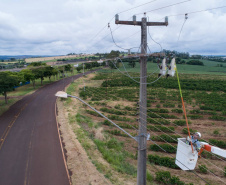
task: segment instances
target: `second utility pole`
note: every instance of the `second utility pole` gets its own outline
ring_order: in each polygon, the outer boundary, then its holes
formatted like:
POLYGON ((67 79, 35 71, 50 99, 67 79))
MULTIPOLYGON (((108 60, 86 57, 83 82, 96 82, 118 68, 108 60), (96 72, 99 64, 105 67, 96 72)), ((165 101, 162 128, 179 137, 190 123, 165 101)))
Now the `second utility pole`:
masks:
POLYGON ((142 21, 136 21, 136 16, 133 16, 133 21, 119 21, 119 17, 116 13, 115 19, 115 23, 117 24, 136 25, 141 26, 141 47, 140 68, 140 85, 139 106, 139 134, 137 138, 138 144, 138 157, 137 178, 137 185, 146 185, 146 166, 147 150, 146 152, 147 144, 147 55, 147 26, 167 26, 168 24, 168 19, 166 16, 165 21, 166 22, 147 22, 147 18, 145 17, 142 18, 142 21))

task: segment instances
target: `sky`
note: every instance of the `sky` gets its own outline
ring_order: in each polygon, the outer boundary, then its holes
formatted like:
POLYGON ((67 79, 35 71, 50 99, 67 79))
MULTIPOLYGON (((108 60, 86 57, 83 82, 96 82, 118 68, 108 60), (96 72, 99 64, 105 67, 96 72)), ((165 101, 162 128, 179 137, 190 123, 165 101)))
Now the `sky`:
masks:
POLYGON ((164 17, 168 16, 169 22, 169 26, 148 26, 148 52, 157 52, 161 51, 161 47, 167 50, 175 50, 181 52, 189 52, 190 54, 213 55, 226 55, 226 0, 37 0, 0 0, 0 55, 65 55, 69 53, 100 53, 109 52, 112 50, 126 51, 132 47, 131 51, 140 52, 141 32, 140 26, 122 25, 116 25, 114 15, 119 14, 119 20, 132 20, 132 16, 136 14, 136 20, 141 21, 145 11, 148 22, 164 22, 164 17), (192 12, 214 8, 225 6, 225 7, 217 9, 195 13, 192 12), (185 13, 188 13, 188 18, 185 22, 185 13), (112 41, 111 30, 115 42, 112 41), (110 28, 107 27, 110 22, 110 28))

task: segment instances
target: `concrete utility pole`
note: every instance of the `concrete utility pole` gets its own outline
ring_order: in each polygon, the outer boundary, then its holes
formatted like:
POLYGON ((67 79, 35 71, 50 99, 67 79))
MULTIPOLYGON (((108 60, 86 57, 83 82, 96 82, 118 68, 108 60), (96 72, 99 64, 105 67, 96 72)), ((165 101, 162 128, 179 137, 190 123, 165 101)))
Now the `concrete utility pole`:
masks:
POLYGON ((137 178, 137 185, 146 185, 146 158, 147 154, 146 150, 147 146, 147 77, 147 55, 146 57, 147 51, 147 26, 167 26, 168 24, 168 17, 165 18, 165 22, 147 22, 147 18, 145 17, 142 18, 142 21, 136 21, 136 16, 133 16, 133 21, 119 21, 119 17, 116 13, 115 20, 115 24, 135 25, 140 26, 141 26, 141 54, 143 54, 140 58, 140 82, 139 111, 139 117, 140 115, 139 124, 139 134, 137 138, 138 144, 138 157, 137 178))

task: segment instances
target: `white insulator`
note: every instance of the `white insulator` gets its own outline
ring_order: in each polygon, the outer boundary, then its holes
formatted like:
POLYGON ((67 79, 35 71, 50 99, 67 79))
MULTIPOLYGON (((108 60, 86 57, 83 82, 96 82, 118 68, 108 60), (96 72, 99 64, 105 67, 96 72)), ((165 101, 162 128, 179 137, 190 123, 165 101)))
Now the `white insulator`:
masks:
POLYGON ((175 63, 175 59, 174 57, 171 61, 170 66, 168 72, 169 77, 170 76, 174 76, 175 74, 176 67, 175 63))
POLYGON ((165 57, 162 61, 160 68, 160 75, 161 75, 165 76, 166 74, 166 68, 167 70, 166 64, 166 60, 165 57))
POLYGON ((119 21, 119 15, 117 13, 115 16, 115 21, 119 21))
POLYGON ((165 22, 168 23, 168 16, 165 17, 165 22))
POLYGON ((136 17, 137 16, 133 15, 133 21, 136 22, 136 17))

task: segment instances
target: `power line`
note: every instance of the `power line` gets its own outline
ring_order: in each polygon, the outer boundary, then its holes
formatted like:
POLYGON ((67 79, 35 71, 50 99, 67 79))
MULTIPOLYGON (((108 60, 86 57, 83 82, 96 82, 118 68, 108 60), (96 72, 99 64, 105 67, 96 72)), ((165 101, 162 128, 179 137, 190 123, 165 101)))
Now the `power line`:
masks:
POLYGON ((124 11, 118 13, 116 14, 120 14, 134 9, 140 7, 154 2, 158 0, 153 0, 151 1, 137 6, 124 11))
MULTIPOLYGON (((122 14, 123 13, 137 8, 143 6, 154 2, 158 0, 152 0, 152 1, 142 4, 132 8, 122 11, 116 14, 122 14)), ((95 36, 90 40, 92 40, 98 36, 103 30, 106 26, 107 28, 107 23, 95 36)), ((109 23, 114 19, 114 15, 108 22, 109 23)))
POLYGON ((181 28, 178 38, 177 43, 179 41, 182 30, 186 21, 188 17, 187 18, 187 14, 185 14, 185 19, 181 28))
MULTIPOLYGON (((149 12, 157 11, 158 10, 163 9, 174 6, 176 5, 185 3, 190 1, 192 0, 187 0, 185 1, 184 1, 173 4, 166 6, 155 9, 148 11, 146 11, 146 13, 149 12)), ((134 15, 137 15, 144 14, 142 13, 144 12, 136 14, 134 15)))
MULTIPOLYGON (((132 78, 129 74, 127 75, 122 72, 112 61, 109 62, 112 62, 116 69, 125 76, 129 77, 131 79, 137 83, 142 84, 151 84, 157 82, 162 76, 162 75, 156 79, 156 80, 149 83, 142 83, 132 78)), ((124 64, 123 63, 123 65, 124 65, 124 64)))
POLYGON ((115 45, 120 48, 124 50, 130 50, 128 49, 123 48, 116 44, 115 40, 114 39, 110 25, 109 23, 108 26, 110 29, 112 39, 115 45))
POLYGON ((187 13, 188 14, 192 14, 199 13, 212 10, 224 8, 226 8, 226 4, 225 6, 222 6, 208 9, 200 10, 195 11, 191 12, 182 13, 173 15, 169 15, 168 17, 178 16, 185 15, 187 13))

